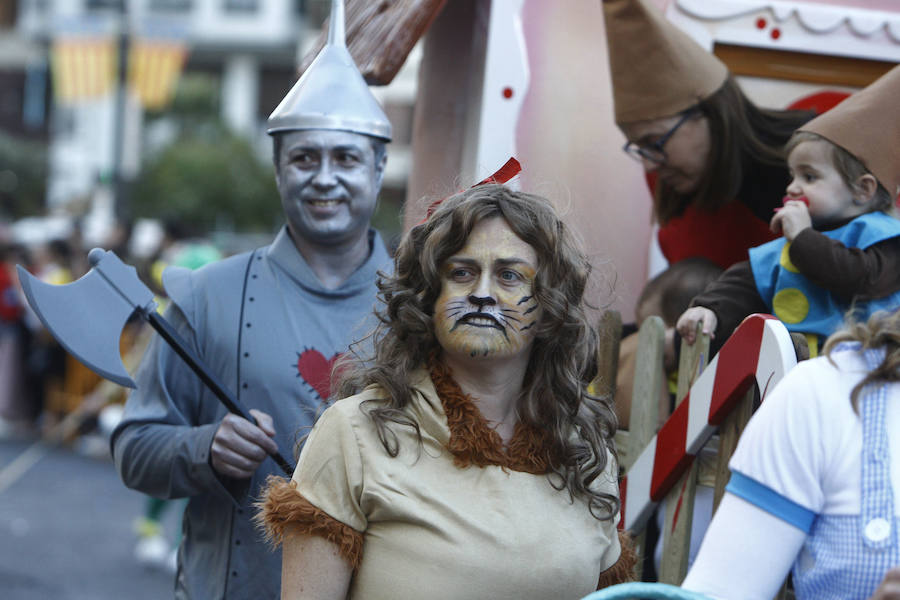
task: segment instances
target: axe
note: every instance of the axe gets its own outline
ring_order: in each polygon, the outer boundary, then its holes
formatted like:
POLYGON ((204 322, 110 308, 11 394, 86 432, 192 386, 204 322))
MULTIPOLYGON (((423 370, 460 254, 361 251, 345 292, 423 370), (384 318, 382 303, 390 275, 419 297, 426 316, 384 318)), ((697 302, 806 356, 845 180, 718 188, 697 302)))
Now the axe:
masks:
MULTIPOLYGON (((227 408, 231 412, 253 423, 258 424, 249 412, 227 389, 214 374, 190 348, 169 322, 157 312, 153 293, 138 277, 135 268, 122 262, 114 252, 95 247, 88 256, 92 269, 77 281, 63 285, 51 285, 37 279, 20 266, 16 266, 20 282, 29 304, 46 328, 65 349, 87 367, 99 375, 125 387, 136 388, 135 384, 124 367, 119 351, 119 339, 126 321, 135 311, 148 322, 227 408), (88 317, 95 314, 103 316, 96 319, 88 317)), ((287 475, 292 475, 294 467, 276 450, 271 456, 287 475)))

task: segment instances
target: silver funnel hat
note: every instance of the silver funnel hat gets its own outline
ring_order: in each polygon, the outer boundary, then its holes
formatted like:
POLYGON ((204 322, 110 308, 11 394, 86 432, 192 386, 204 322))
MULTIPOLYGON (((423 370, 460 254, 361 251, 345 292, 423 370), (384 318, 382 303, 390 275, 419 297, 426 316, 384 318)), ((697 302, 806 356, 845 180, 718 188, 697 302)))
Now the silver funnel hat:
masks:
POLYGON ((391 125, 381 107, 373 96, 346 47, 345 38, 343 0, 332 0, 332 7, 328 41, 315 59, 269 117, 267 124, 267 134, 298 130, 313 129, 340 130, 363 134, 390 141, 392 133, 391 125))

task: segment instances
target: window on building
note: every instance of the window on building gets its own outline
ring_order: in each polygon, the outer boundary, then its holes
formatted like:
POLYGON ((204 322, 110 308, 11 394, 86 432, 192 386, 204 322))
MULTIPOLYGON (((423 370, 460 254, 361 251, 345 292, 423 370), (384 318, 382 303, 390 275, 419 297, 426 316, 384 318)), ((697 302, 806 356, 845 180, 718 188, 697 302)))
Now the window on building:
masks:
POLYGON ((150 0, 149 7, 151 11, 160 12, 186 12, 190 10, 192 6, 192 0, 150 0))
POLYGON ((317 27, 321 25, 330 16, 330 2, 327 0, 304 0, 302 3, 302 9, 310 25, 317 27))
POLYGON ((258 0, 224 0, 224 10, 227 12, 234 12, 247 13, 258 12, 259 4, 258 0))
POLYGON ((124 10, 123 4, 124 0, 85 0, 85 7, 87 11, 98 10, 113 10, 120 11, 124 10))

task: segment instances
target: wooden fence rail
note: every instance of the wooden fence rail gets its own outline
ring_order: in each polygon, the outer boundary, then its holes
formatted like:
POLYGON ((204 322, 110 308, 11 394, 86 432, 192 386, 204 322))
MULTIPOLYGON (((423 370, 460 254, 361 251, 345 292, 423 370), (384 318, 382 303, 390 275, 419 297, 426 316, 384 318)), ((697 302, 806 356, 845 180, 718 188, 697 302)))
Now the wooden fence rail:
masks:
MULTIPOLYGON (((620 462, 627 472, 621 483, 622 507, 622 526, 633 535, 640 556, 649 551, 644 545, 644 529, 656 505, 665 498, 666 516, 661 532, 662 554, 659 575, 660 582, 679 584, 687 573, 694 502, 698 479, 714 489, 714 507, 718 505, 730 475, 727 463, 751 414, 756 390, 762 399, 797 361, 790 335, 781 322, 768 315, 751 315, 738 327, 713 360, 709 362, 709 339, 702 335, 694 345, 683 344, 681 349, 675 410, 658 431, 658 398, 666 382, 663 368, 664 326, 658 317, 648 318, 640 327, 630 420, 627 431, 620 431, 616 437, 620 462), (705 446, 704 458, 694 461, 705 446)), ((601 378, 610 376, 607 348, 607 359, 601 362, 601 378)))

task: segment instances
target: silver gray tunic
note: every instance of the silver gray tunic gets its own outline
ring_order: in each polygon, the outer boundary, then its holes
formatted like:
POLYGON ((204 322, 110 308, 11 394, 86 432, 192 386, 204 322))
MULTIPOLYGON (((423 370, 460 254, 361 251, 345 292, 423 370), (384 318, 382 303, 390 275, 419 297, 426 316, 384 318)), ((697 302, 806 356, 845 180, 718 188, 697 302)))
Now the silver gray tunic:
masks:
MULTIPOLYGON (((271 246, 230 258, 194 271, 170 268, 163 278, 172 302, 166 317, 247 408, 256 408, 272 415, 277 432, 276 439, 283 456, 294 457, 296 442, 315 421, 328 394, 330 368, 336 357, 373 327, 376 271, 390 269, 390 259, 378 234, 370 231, 372 251, 367 261, 338 289, 326 290, 302 258, 284 227, 271 246)), ((281 556, 263 543, 251 520, 255 510, 252 505, 269 474, 283 474, 274 461, 266 459, 251 480, 238 481, 218 477, 209 464, 209 454, 214 432, 227 410, 158 336, 151 344, 136 376, 137 389, 128 399, 123 420, 112 436, 113 455, 122 480, 130 487, 160 498, 191 498, 185 511, 176 582, 176 598, 277 598, 280 593, 281 556)))

